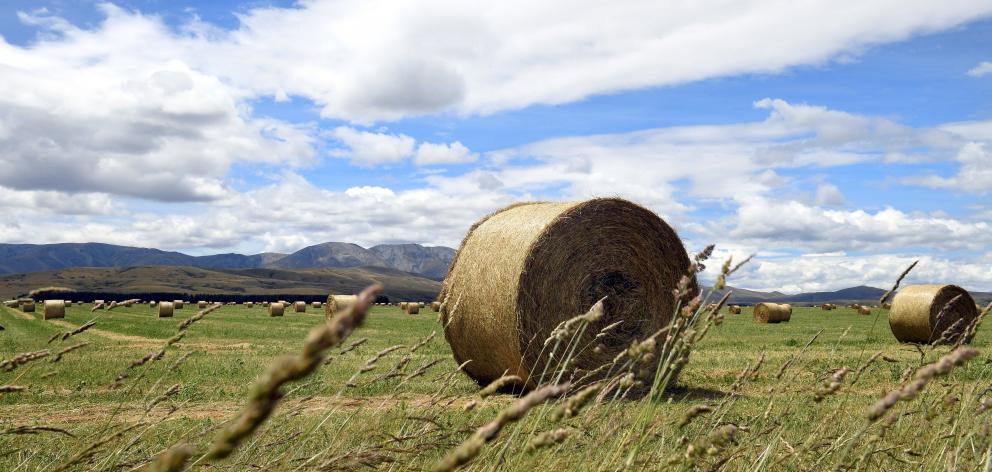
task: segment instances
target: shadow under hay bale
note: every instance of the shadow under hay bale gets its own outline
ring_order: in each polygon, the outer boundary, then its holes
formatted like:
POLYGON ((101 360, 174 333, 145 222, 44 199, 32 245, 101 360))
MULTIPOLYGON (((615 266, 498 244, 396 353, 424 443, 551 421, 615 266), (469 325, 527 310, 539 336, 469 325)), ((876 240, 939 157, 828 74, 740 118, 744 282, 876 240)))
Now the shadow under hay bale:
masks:
POLYGON ((911 285, 900 289, 893 299, 888 317, 892 333, 900 342, 929 343, 941 340, 951 343, 956 343, 979 314, 975 302, 967 291, 955 285, 911 285))
POLYGON ((336 295, 330 294, 327 298, 324 308, 325 318, 329 320, 337 313, 353 305, 358 299, 357 295, 336 295))
MULTIPOLYGON (((587 328, 592 334, 609 325, 623 321, 599 340, 602 348, 580 352, 571 367, 589 372, 607 363, 634 340, 645 338, 668 325, 678 303, 672 292, 691 265, 687 253, 675 231, 651 211, 622 199, 596 199, 579 202, 551 203, 523 203, 512 205, 483 218, 468 231, 453 261, 441 293, 441 315, 446 337, 458 364, 471 360, 463 369, 480 384, 487 384, 505 374, 520 376, 531 388, 536 384, 549 356, 541 356, 543 342, 561 322, 583 313, 606 296, 603 316, 587 328)), ((693 278, 690 285, 693 294, 699 291, 693 278)), ((653 365, 643 370, 653 372, 653 365)))
POLYGON ((161 302, 158 306, 158 317, 160 318, 173 317, 174 311, 175 302, 161 302))
POLYGON ((63 318, 65 317, 66 302, 62 300, 45 300, 44 303, 43 319, 48 320, 48 319, 63 318))
POLYGON ((754 319, 760 323, 777 323, 790 321, 792 312, 792 307, 788 304, 782 304, 761 302, 755 305, 754 310, 754 319))

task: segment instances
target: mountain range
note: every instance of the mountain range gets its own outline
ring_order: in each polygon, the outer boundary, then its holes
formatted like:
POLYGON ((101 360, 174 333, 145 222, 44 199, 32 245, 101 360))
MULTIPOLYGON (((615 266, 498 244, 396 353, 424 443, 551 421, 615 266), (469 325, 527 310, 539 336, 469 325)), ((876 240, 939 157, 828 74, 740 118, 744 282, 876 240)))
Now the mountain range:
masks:
POLYGON ((201 256, 193 256, 178 252, 96 243, 22 244, 0 244, 0 275, 51 271, 79 267, 119 268, 149 266, 185 266, 209 269, 255 269, 259 268, 308 269, 364 267, 383 267, 411 273, 435 280, 442 280, 455 253, 454 249, 446 247, 427 247, 416 244, 386 244, 365 248, 352 243, 329 242, 303 248, 291 254, 265 253, 250 255, 231 253, 201 256))

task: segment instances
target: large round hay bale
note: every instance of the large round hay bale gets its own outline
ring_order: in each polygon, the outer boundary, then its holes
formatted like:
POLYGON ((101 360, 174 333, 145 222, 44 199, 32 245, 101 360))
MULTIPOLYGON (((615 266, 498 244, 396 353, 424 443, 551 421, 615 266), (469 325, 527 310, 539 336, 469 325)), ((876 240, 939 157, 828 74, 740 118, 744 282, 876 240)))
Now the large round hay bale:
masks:
MULTIPOLYGON (((930 343, 940 339, 946 330, 960 320, 966 325, 974 321, 979 314, 974 301, 968 292, 956 285, 912 285, 901 288, 892 301, 888 317, 890 327, 896 339, 902 342, 930 343), (957 296, 962 297, 945 310, 945 306, 957 296), (944 317, 939 316, 944 309, 944 317)), ((950 342, 956 342, 961 332, 946 338, 950 342)))
POLYGON ((197 308, 201 310, 207 308, 208 303, 205 301, 202 300, 197 302, 197 308))
POLYGON ((762 302, 755 305, 754 310, 754 319, 760 323, 774 323, 787 322, 791 319, 792 307, 788 304, 783 304, 762 302))
POLYGON ((175 302, 168 302, 164 301, 158 304, 158 317, 163 318, 168 317, 172 317, 174 312, 175 302))
POLYGON ((65 311, 66 303, 62 300, 44 300, 44 306, 43 319, 65 318, 65 311))
POLYGON ((268 309, 268 313, 270 317, 283 316, 284 310, 285 305, 279 302, 269 303, 268 309))
MULTIPOLYGON (((630 202, 613 198, 561 203, 520 203, 501 209, 475 223, 462 242, 442 287, 440 310, 446 338, 458 364, 471 360, 463 369, 482 385, 506 374, 517 375, 533 387, 549 356, 541 355, 543 343, 560 323, 588 310, 605 296, 604 315, 586 330, 592 334, 615 322, 623 322, 597 341, 602 346, 581 352, 572 366, 588 372, 611 361, 635 339, 644 339, 669 324, 677 302, 672 292, 691 265, 684 247, 674 230, 651 211, 630 202)), ((694 293, 699 290, 692 279, 691 288, 694 293)))
POLYGON ((297 301, 293 303, 295 313, 305 313, 307 309, 307 305, 306 302, 301 301, 297 301))
POLYGON ((35 303, 32 299, 32 301, 29 301, 21 302, 20 307, 21 311, 26 312, 34 312, 35 310, 35 303))
POLYGON ((410 315, 417 314, 419 313, 420 309, 420 305, 417 303, 409 303, 406 308, 405 312, 410 315))
POLYGON ((180 300, 175 300, 172 302, 174 309, 178 310, 184 308, 184 301, 180 300))
POLYGON ((327 298, 324 308, 325 317, 329 320, 337 313, 353 305, 358 299, 357 295, 336 295, 330 294, 327 298))

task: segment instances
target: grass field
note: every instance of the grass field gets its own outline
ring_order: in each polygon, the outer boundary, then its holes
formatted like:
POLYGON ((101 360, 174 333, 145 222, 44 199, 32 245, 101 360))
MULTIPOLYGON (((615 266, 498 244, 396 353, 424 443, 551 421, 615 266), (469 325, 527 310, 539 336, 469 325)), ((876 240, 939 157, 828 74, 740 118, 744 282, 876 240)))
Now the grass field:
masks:
MULTIPOLYGON (((255 380, 278 357, 299 352, 307 332, 324 321, 320 309, 271 319, 262 307, 225 306, 196 323, 161 358, 130 368, 131 363, 157 351, 197 309, 188 306, 173 318, 158 319, 146 304, 91 313, 89 305, 74 305, 63 320, 43 321, 40 315, 0 307, 0 358, 9 359, 20 353, 49 349, 53 353, 82 342, 89 343, 53 363, 52 355, 0 373, 0 385, 28 387, 24 391, 0 393, 0 470, 132 470, 174 444, 189 444, 195 469, 244 470, 430 470, 442 457, 519 398, 506 393, 479 399, 479 386, 458 371, 435 316, 429 309, 410 317, 394 307, 375 307, 364 325, 334 352, 314 375, 290 385, 273 416, 228 459, 195 462, 223 426, 243 407, 255 380), (95 327, 65 340, 46 341, 94 319, 95 327), (368 339, 344 354, 345 347, 368 339), (24 429, 42 426, 63 431, 24 429), (428 365, 421 376, 409 375, 428 365)), ((992 371, 987 351, 988 325, 981 326, 973 344, 980 356, 929 383, 919 397, 898 402, 880 421, 867 420, 870 406, 905 381, 912 372, 948 353, 950 347, 920 348, 899 344, 891 337, 883 309, 865 317, 845 308, 831 312, 796 307, 791 323, 757 325, 747 307, 742 315, 729 315, 696 346, 677 386, 660 399, 608 399, 558 419, 563 400, 537 408, 517 423, 509 424, 466 468, 510 470, 660 468, 695 470, 989 470, 989 423, 985 405, 992 405, 992 371), (846 367, 851 370, 832 393, 829 384, 835 370, 846 367)))

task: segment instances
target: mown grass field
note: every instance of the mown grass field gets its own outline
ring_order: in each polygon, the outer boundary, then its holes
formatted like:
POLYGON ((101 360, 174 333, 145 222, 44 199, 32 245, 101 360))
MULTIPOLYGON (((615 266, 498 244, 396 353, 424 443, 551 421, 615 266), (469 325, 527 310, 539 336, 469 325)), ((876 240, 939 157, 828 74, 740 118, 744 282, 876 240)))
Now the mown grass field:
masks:
MULTIPOLYGON (((847 308, 828 312, 796 307, 791 323, 757 325, 747 307, 742 315, 728 315, 695 348, 678 384, 660 401, 621 398, 587 406, 573 417, 555 418, 561 401, 532 410, 522 421, 507 426, 467 468, 509 470, 658 468, 713 470, 988 470, 990 430, 984 401, 992 406, 988 324, 981 326, 973 344, 980 356, 929 383, 920 397, 899 402, 884 419, 872 422, 865 417, 869 408, 916 369, 948 353, 950 347, 919 348, 895 342, 882 309, 864 317, 847 308), (851 369, 837 390, 815 401, 836 368, 851 369), (558 440, 537 449, 538 436, 560 430, 558 440), (713 435, 723 425, 735 425, 733 437, 723 441, 713 435), (688 410, 712 407, 680 426, 688 410), (750 366, 757 366, 753 375, 740 375, 750 366)), ((225 306, 191 326, 183 339, 166 349, 164 357, 130 368, 131 363, 157 351, 197 309, 188 305, 173 318, 159 319, 147 304, 92 313, 89 305, 73 305, 63 320, 43 321, 40 312, 29 314, 0 306, 0 358, 9 359, 20 353, 48 349, 53 353, 81 342, 89 343, 53 363, 51 355, 0 374, 0 385, 26 386, 28 390, 0 394, 0 470, 132 470, 173 444, 188 444, 195 451, 205 451, 223 424, 240 412, 256 378, 278 357, 298 352, 308 331, 324 321, 321 309, 269 318, 264 307, 225 306), (64 340, 47 340, 95 319, 94 328, 64 340), (37 426, 56 428, 65 432, 17 430, 37 426)), ((426 470, 518 398, 508 393, 479 399, 479 386, 457 371, 434 312, 408 316, 395 307, 375 307, 367 320, 314 375, 290 385, 273 416, 227 460, 192 460, 194 470, 426 470), (344 348, 363 339, 368 340, 343 354, 344 348), (370 357, 394 348, 369 365, 370 357), (424 375, 407 378, 425 365, 424 375)))

